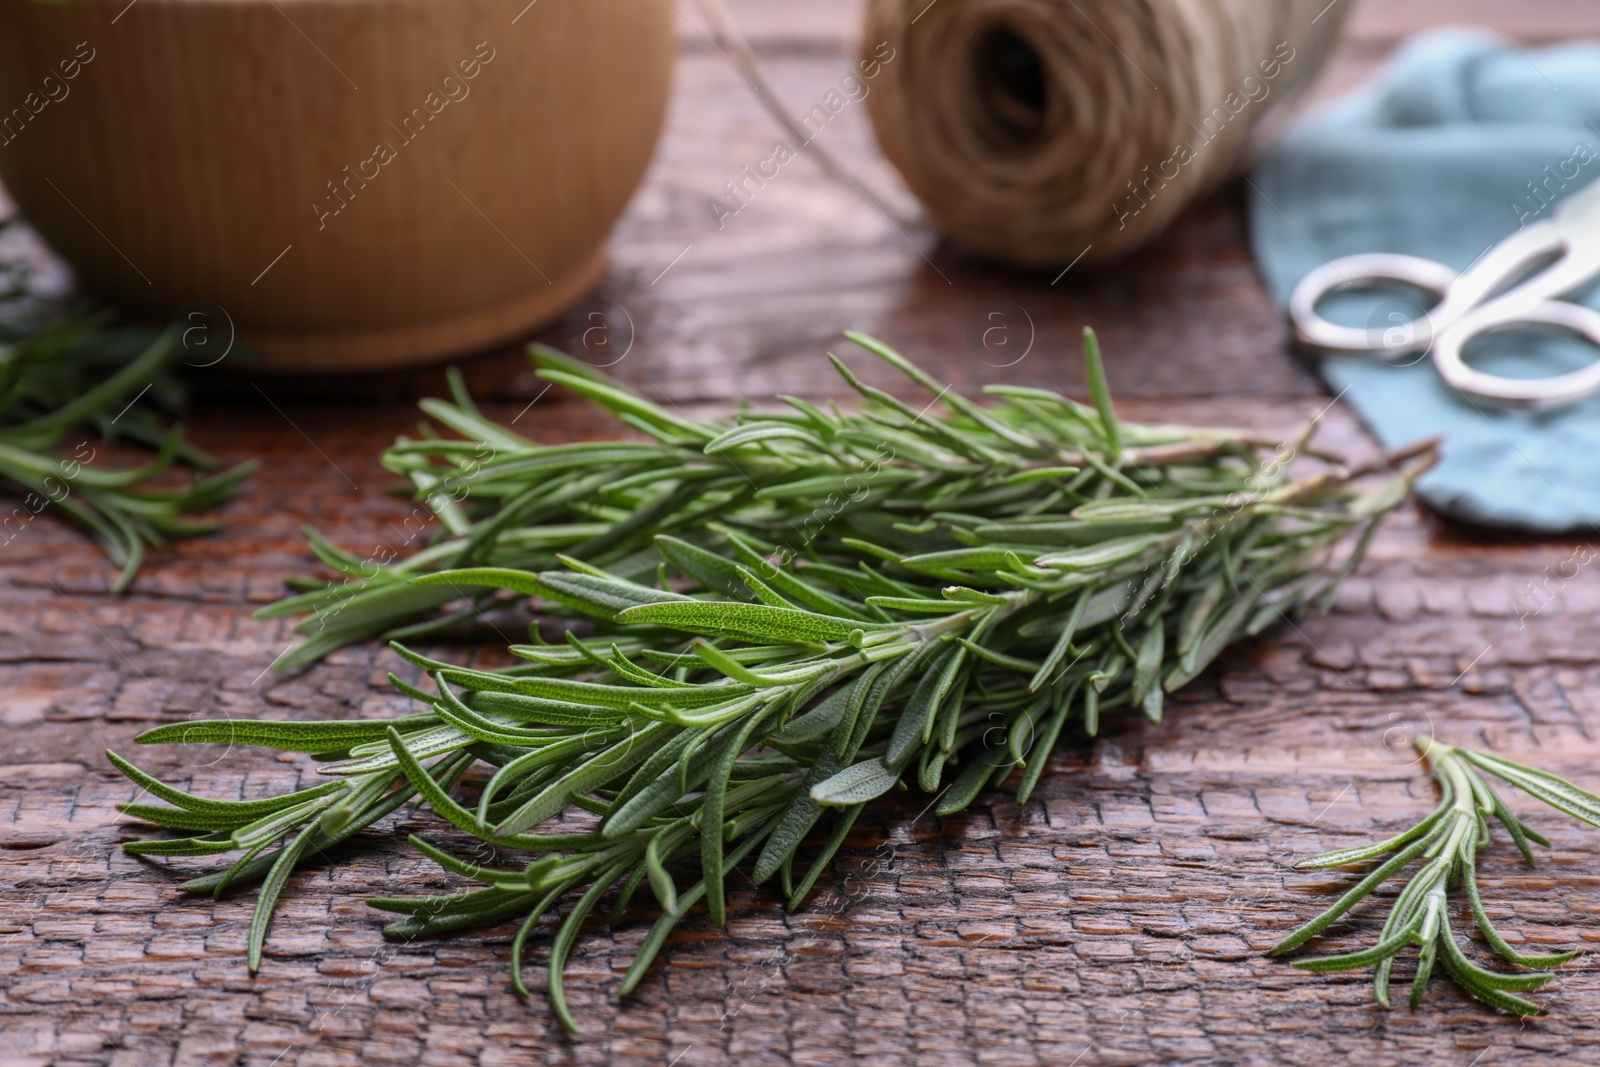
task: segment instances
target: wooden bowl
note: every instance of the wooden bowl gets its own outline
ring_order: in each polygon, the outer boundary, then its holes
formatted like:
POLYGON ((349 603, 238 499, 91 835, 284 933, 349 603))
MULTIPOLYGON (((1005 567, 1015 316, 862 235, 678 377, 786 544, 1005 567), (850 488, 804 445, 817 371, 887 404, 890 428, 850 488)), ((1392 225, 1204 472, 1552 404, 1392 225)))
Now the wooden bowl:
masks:
POLYGON ((675 45, 669 0, 73 0, 64 3, 0 2, 0 178, 25 215, 93 293, 165 316, 198 300, 218 304, 275 370, 331 371, 419 362, 513 338, 555 316, 594 284, 605 270, 605 239, 646 167, 662 124, 675 45))

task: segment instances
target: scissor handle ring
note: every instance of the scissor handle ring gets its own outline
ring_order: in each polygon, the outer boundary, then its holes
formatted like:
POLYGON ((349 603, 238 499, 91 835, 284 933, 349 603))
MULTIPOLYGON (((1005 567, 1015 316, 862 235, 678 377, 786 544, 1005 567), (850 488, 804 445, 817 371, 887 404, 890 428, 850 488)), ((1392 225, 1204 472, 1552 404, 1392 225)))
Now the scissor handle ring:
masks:
POLYGON ((1296 286, 1290 298, 1289 311, 1296 338, 1307 345, 1338 352, 1371 353, 1394 357, 1425 350, 1432 344, 1434 328, 1427 314, 1411 322, 1410 340, 1400 344, 1375 343, 1369 329, 1338 325, 1325 319, 1315 310, 1318 303, 1333 293, 1349 289, 1367 287, 1376 282, 1400 282, 1442 296, 1459 274, 1443 264, 1414 256, 1385 253, 1346 256, 1325 264, 1308 273, 1296 286))
POLYGON ((1579 370, 1551 377, 1528 379, 1508 378, 1474 369, 1464 362, 1461 352, 1468 341, 1487 334, 1528 325, 1549 325, 1569 330, 1600 346, 1600 311, 1572 303, 1551 300, 1500 312, 1489 304, 1440 333, 1433 350, 1433 361, 1444 380, 1457 390, 1510 407, 1549 408, 1570 404, 1600 392, 1600 360, 1579 370))

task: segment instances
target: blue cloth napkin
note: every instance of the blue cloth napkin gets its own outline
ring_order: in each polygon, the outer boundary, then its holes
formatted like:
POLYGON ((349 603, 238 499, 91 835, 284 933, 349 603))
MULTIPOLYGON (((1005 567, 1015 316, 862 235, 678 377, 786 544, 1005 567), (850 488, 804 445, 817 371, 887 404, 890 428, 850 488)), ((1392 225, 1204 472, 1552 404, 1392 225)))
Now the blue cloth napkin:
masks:
MULTIPOLYGON (((1534 51, 1508 47, 1502 39, 1467 30, 1442 30, 1412 38, 1382 77, 1311 116, 1266 153, 1251 179, 1250 214, 1255 257, 1274 296, 1283 305, 1299 278, 1331 258, 1362 252, 1395 252, 1423 256, 1463 270, 1488 248, 1529 222, 1548 217, 1554 203, 1600 178, 1600 44, 1580 43, 1534 51)), ((1370 357, 1344 356, 1323 359, 1321 373, 1389 448, 1437 433, 1446 435, 1442 462, 1417 485, 1420 495, 1439 512, 1473 523, 1552 533, 1600 526, 1600 397, 1549 412, 1509 411, 1449 389, 1425 357, 1408 366, 1390 366, 1370 357)), ((1576 338, 1517 331, 1482 338, 1467 350, 1473 365, 1512 377, 1543 377, 1589 364, 1600 354, 1576 338)), ((1324 316, 1346 325, 1394 330, 1429 306, 1420 293, 1393 292, 1339 294, 1321 305, 1324 316)), ((1600 307, 1600 285, 1573 298, 1600 307)))

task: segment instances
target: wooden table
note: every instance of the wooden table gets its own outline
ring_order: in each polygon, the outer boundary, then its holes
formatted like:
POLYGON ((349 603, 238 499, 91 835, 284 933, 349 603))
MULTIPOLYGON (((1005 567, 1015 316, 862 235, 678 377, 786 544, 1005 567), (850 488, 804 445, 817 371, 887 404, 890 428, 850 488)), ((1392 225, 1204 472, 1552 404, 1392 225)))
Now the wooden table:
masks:
MULTIPOLYGON (((1600 695, 1600 583, 1584 571, 1545 610, 1520 621, 1512 601, 1573 545, 1486 538, 1408 509, 1388 524, 1333 614, 1282 627, 1236 650, 1173 701, 1162 726, 1118 720, 1096 743, 1066 742, 1026 807, 1004 790, 987 794, 962 818, 937 819, 911 794, 862 818, 809 909, 787 916, 774 893, 736 886, 726 932, 697 915, 677 933, 638 995, 619 1005, 614 990, 644 927, 592 928, 574 954, 568 988, 585 1034, 563 1036, 541 1002, 519 1003, 507 985, 508 930, 432 943, 386 944, 365 895, 454 884, 402 843, 405 830, 446 838, 432 814, 407 811, 338 865, 295 875, 259 978, 246 975, 242 953, 251 898, 183 899, 174 874, 116 849, 131 832, 112 807, 134 793, 100 756, 151 725, 193 717, 389 715, 405 706, 383 681, 398 659, 376 646, 352 648, 291 677, 265 671, 290 640, 288 623, 252 621, 250 610, 279 596, 283 574, 311 569, 299 526, 310 521, 344 544, 398 543, 403 505, 375 456, 415 422, 413 400, 443 388, 432 370, 359 381, 292 382, 246 375, 203 379, 191 423, 199 442, 229 459, 258 456, 266 465, 226 511, 227 533, 156 552, 130 596, 108 596, 109 567, 77 533, 37 520, 0 555, 0 715, 6 724, 0 843, 0 1062, 123 1064, 826 1064, 1434 1063, 1489 1066, 1600 1062, 1600 973, 1583 957, 1543 994, 1550 1017, 1525 1023, 1491 1014, 1437 977, 1421 1010, 1376 1008, 1361 976, 1306 976, 1261 953, 1352 877, 1293 872, 1292 859, 1404 827, 1433 802, 1426 776, 1385 749, 1386 732, 1428 723, 1444 737, 1520 755, 1596 789, 1600 695)), ((773 141, 773 131, 725 60, 686 24, 676 94, 659 157, 619 229, 605 286, 543 338, 606 362, 625 380, 688 411, 725 408, 733 396, 837 395, 820 357, 846 326, 877 333, 964 389, 992 380, 1083 390, 1074 336, 1086 322, 1099 327, 1121 404, 1130 417, 1246 423, 1278 433, 1327 401, 1317 381, 1294 359, 1245 249, 1240 190, 1231 187, 1194 209, 1152 251, 1100 276, 1011 274, 967 260, 926 232, 899 232, 805 161, 792 165, 719 233, 705 200, 773 141)), ((1600 942, 1600 836, 1518 799, 1555 846, 1532 872, 1500 841, 1482 863, 1498 920, 1529 943, 1580 948, 1600 942)), ((1322 91, 1349 85, 1372 70, 1404 33, 1443 21, 1485 22, 1527 43, 1600 31, 1600 14, 1579 0, 1363 0, 1322 91)), ((795 106, 822 93, 849 61, 857 0, 746 1, 738 13, 795 106)), ((466 372, 491 413, 549 441, 610 432, 588 409, 540 389, 517 353, 472 359, 466 372)), ((140 751, 148 768, 217 796, 284 787, 307 768, 257 751, 140 751)), ((893 183, 855 106, 826 135, 882 186, 893 183)), ((1359 452, 1373 447, 1347 410, 1332 410, 1328 442, 1359 452)), ((1377 923, 1369 910, 1337 928, 1339 947, 1370 943, 1377 923)))

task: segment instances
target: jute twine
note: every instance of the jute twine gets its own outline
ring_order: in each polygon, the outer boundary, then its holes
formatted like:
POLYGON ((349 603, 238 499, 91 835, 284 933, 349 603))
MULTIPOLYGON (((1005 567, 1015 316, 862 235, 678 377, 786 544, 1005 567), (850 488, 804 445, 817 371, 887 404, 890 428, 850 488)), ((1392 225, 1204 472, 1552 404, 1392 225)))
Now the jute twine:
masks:
POLYGON ((1253 130, 1308 83, 1327 56, 1349 3, 1324 0, 933 0, 869 0, 862 42, 863 57, 894 48, 866 99, 879 144, 940 229, 972 251, 1012 263, 1040 266, 1116 260, 1157 236, 1184 207, 1238 171, 1248 158, 1253 130))

